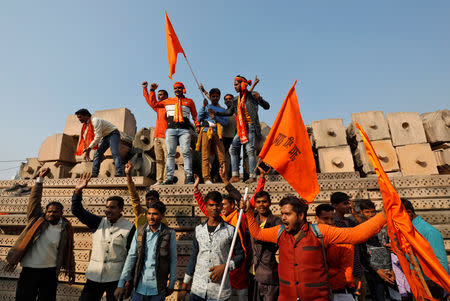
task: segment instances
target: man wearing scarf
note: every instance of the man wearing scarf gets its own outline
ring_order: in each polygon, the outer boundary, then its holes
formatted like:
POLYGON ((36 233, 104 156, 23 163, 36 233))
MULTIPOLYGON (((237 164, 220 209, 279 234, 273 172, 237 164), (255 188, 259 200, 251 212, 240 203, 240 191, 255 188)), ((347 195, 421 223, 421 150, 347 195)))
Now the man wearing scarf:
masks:
POLYGON ((44 213, 41 203, 43 187, 43 178, 50 172, 49 168, 44 168, 40 172, 35 184, 32 189, 27 209, 27 215, 28 223, 8 253, 6 260, 5 270, 12 272, 20 262, 22 268, 16 290, 16 300, 20 301, 37 300, 56 300, 56 293, 58 277, 61 270, 68 276, 69 283, 73 283, 75 279, 74 238, 73 228, 69 220, 62 216, 63 212, 63 205, 58 202, 52 202, 47 205, 44 213))
POLYGON ((251 93, 247 90, 247 86, 252 83, 244 77, 239 75, 235 77, 234 84, 235 90, 240 94, 234 98, 233 103, 228 109, 223 112, 216 112, 216 116, 230 116, 236 113, 236 120, 237 132, 230 147, 232 171, 232 177, 229 181, 232 183, 240 181, 239 176, 239 158, 241 145, 244 145, 248 157, 250 178, 247 181, 247 185, 256 181, 256 175, 255 171, 256 165, 255 142, 256 137, 261 135, 261 131, 258 113, 258 106, 262 107, 266 110, 270 109, 270 104, 261 97, 257 92, 251 93))
POLYGON ((166 144, 167 150, 167 160, 166 164, 167 172, 167 180, 161 184, 168 185, 174 184, 175 158, 177 145, 180 145, 181 152, 183 156, 186 179, 186 184, 193 184, 194 182, 192 165, 191 140, 189 115, 191 115, 195 125, 197 133, 200 131, 200 125, 197 119, 197 112, 194 101, 185 97, 186 89, 182 82, 177 82, 173 85, 175 97, 168 98, 158 102, 156 102, 156 98, 154 95, 157 84, 151 84, 150 93, 150 106, 157 108, 165 108, 167 116, 166 144))
POLYGON ((109 147, 110 148, 116 170, 116 177, 123 177, 124 175, 121 158, 119 153, 120 133, 116 126, 106 120, 98 118, 92 117, 90 113, 87 109, 81 109, 74 113, 83 125, 81 131, 80 138, 77 150, 75 154, 79 156, 84 154, 85 159, 89 161, 89 154, 92 149, 96 150, 94 154, 92 173, 92 177, 96 177, 98 176, 103 155, 109 147))

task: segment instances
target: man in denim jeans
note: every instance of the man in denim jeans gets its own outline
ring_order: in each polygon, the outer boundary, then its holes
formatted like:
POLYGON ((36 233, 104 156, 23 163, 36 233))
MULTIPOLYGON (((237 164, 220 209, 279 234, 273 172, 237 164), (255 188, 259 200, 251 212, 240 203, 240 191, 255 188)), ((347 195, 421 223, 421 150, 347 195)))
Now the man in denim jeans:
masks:
MULTIPOLYGON (((174 85, 174 91, 175 97, 165 99, 156 103, 151 103, 152 107, 158 108, 165 107, 167 118, 167 129, 165 134, 166 138, 167 156, 166 169, 167 167, 167 180, 161 184, 168 185, 174 184, 175 158, 177 145, 179 144, 184 161, 184 166, 186 178, 186 184, 193 184, 194 182, 192 164, 192 155, 190 147, 191 140, 189 115, 191 115, 196 127, 197 134, 200 131, 195 104, 192 99, 185 98, 184 94, 186 93, 184 85, 180 82, 176 82, 174 85)), ((150 85, 150 96, 155 93, 155 91, 158 85, 154 83, 150 85)), ((151 101, 155 102, 156 97, 150 97, 151 101)))
POLYGON ((229 181, 232 183, 240 181, 239 174, 239 165, 240 159, 239 157, 241 145, 244 145, 248 157, 250 178, 245 182, 248 184, 256 182, 256 174, 255 170, 256 166, 255 141, 256 137, 261 135, 261 131, 258 113, 258 107, 259 105, 266 110, 270 109, 270 104, 262 98, 258 92, 251 93, 247 90, 247 86, 252 82, 245 79, 245 77, 239 75, 235 77, 234 84, 235 90, 240 94, 234 98, 233 103, 225 112, 216 112, 216 116, 230 116, 236 113, 236 123, 237 131, 230 148, 232 172, 232 177, 229 181))
POLYGON ((89 155, 91 150, 97 148, 94 154, 92 173, 92 177, 98 177, 100 166, 103 155, 109 147, 110 148, 116 170, 116 177, 123 177, 124 175, 122 161, 119 153, 120 133, 115 125, 110 122, 103 119, 92 117, 90 112, 86 109, 81 109, 74 113, 83 125, 81 132, 79 144, 76 155, 80 155, 84 154, 84 159, 89 160, 89 155))

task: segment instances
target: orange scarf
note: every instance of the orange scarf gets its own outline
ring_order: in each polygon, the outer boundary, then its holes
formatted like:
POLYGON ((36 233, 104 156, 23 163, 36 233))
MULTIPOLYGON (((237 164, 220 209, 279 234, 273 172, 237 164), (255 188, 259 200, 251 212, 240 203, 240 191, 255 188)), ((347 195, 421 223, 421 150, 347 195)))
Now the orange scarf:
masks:
MULTIPOLYGON (((230 224, 235 227, 236 227, 239 214, 239 212, 236 208, 233 212, 226 216, 225 215, 221 215, 222 219, 226 222, 230 224)), ((244 250, 245 255, 246 253, 246 249, 244 243, 244 236, 243 236, 245 233, 245 214, 243 214, 241 220, 239 231, 238 233, 241 241, 241 244, 244 250)))
MULTIPOLYGON (((88 127, 86 135, 84 135, 84 133, 86 129, 86 123, 83 123, 79 142, 75 155, 79 156, 83 154, 84 150, 90 145, 93 140, 95 136, 92 124, 91 118, 90 117, 87 125, 88 127)), ((97 149, 97 146, 95 146, 94 149, 97 149)))
POLYGON ((248 141, 248 137, 247 133, 245 117, 246 107, 246 100, 247 86, 251 84, 251 81, 239 76, 235 77, 235 81, 239 81, 241 85, 241 91, 239 95, 238 101, 236 118, 237 132, 240 138, 241 144, 246 144, 248 141))
MULTIPOLYGON (((181 98, 178 98, 177 96, 177 101, 175 105, 174 119, 172 120, 175 122, 184 122, 183 114, 182 109, 182 105, 181 98)), ((174 88, 177 87, 182 87, 183 89, 183 93, 186 93, 186 90, 182 82, 177 82, 174 84, 174 88)))

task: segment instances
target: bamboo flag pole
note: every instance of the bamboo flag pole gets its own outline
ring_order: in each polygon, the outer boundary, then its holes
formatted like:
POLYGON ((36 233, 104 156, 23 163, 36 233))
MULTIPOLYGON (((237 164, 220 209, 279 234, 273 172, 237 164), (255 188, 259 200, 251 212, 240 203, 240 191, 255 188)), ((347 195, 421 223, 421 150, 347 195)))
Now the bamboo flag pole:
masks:
POLYGON ((185 58, 188 66, 193 76, 200 91, 203 97, 204 94, 206 96, 200 87, 200 84, 188 60, 186 55, 184 55, 185 58))
POLYGON ((411 264, 412 264, 414 269, 418 276, 427 294, 431 297, 432 297, 432 295, 427 285, 422 272, 420 268, 419 264, 415 255, 412 250, 406 253, 408 254, 408 255, 411 260, 411 264))
MULTIPOLYGON (((228 256, 227 260, 220 287, 217 299, 217 301, 219 301, 226 279, 228 276, 229 263, 230 263, 237 237, 242 217, 243 213, 243 208, 241 208, 239 212, 239 214, 238 218, 233 237, 232 242, 228 256)), ((248 187, 246 187, 244 195, 244 204, 247 199, 248 191, 248 187)))

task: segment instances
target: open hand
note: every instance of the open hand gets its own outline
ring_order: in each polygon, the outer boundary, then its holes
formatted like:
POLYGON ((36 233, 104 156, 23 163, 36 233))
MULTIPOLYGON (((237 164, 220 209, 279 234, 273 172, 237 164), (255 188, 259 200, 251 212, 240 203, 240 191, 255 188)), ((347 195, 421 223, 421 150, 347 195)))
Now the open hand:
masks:
POLYGON ((82 174, 77 183, 75 187, 75 193, 77 194, 81 193, 83 189, 87 186, 88 183, 91 178, 92 174, 89 172, 82 174))
POLYGON ((43 178, 49 174, 50 172, 50 168, 48 167, 41 169, 39 173, 39 177, 42 178, 43 178))

